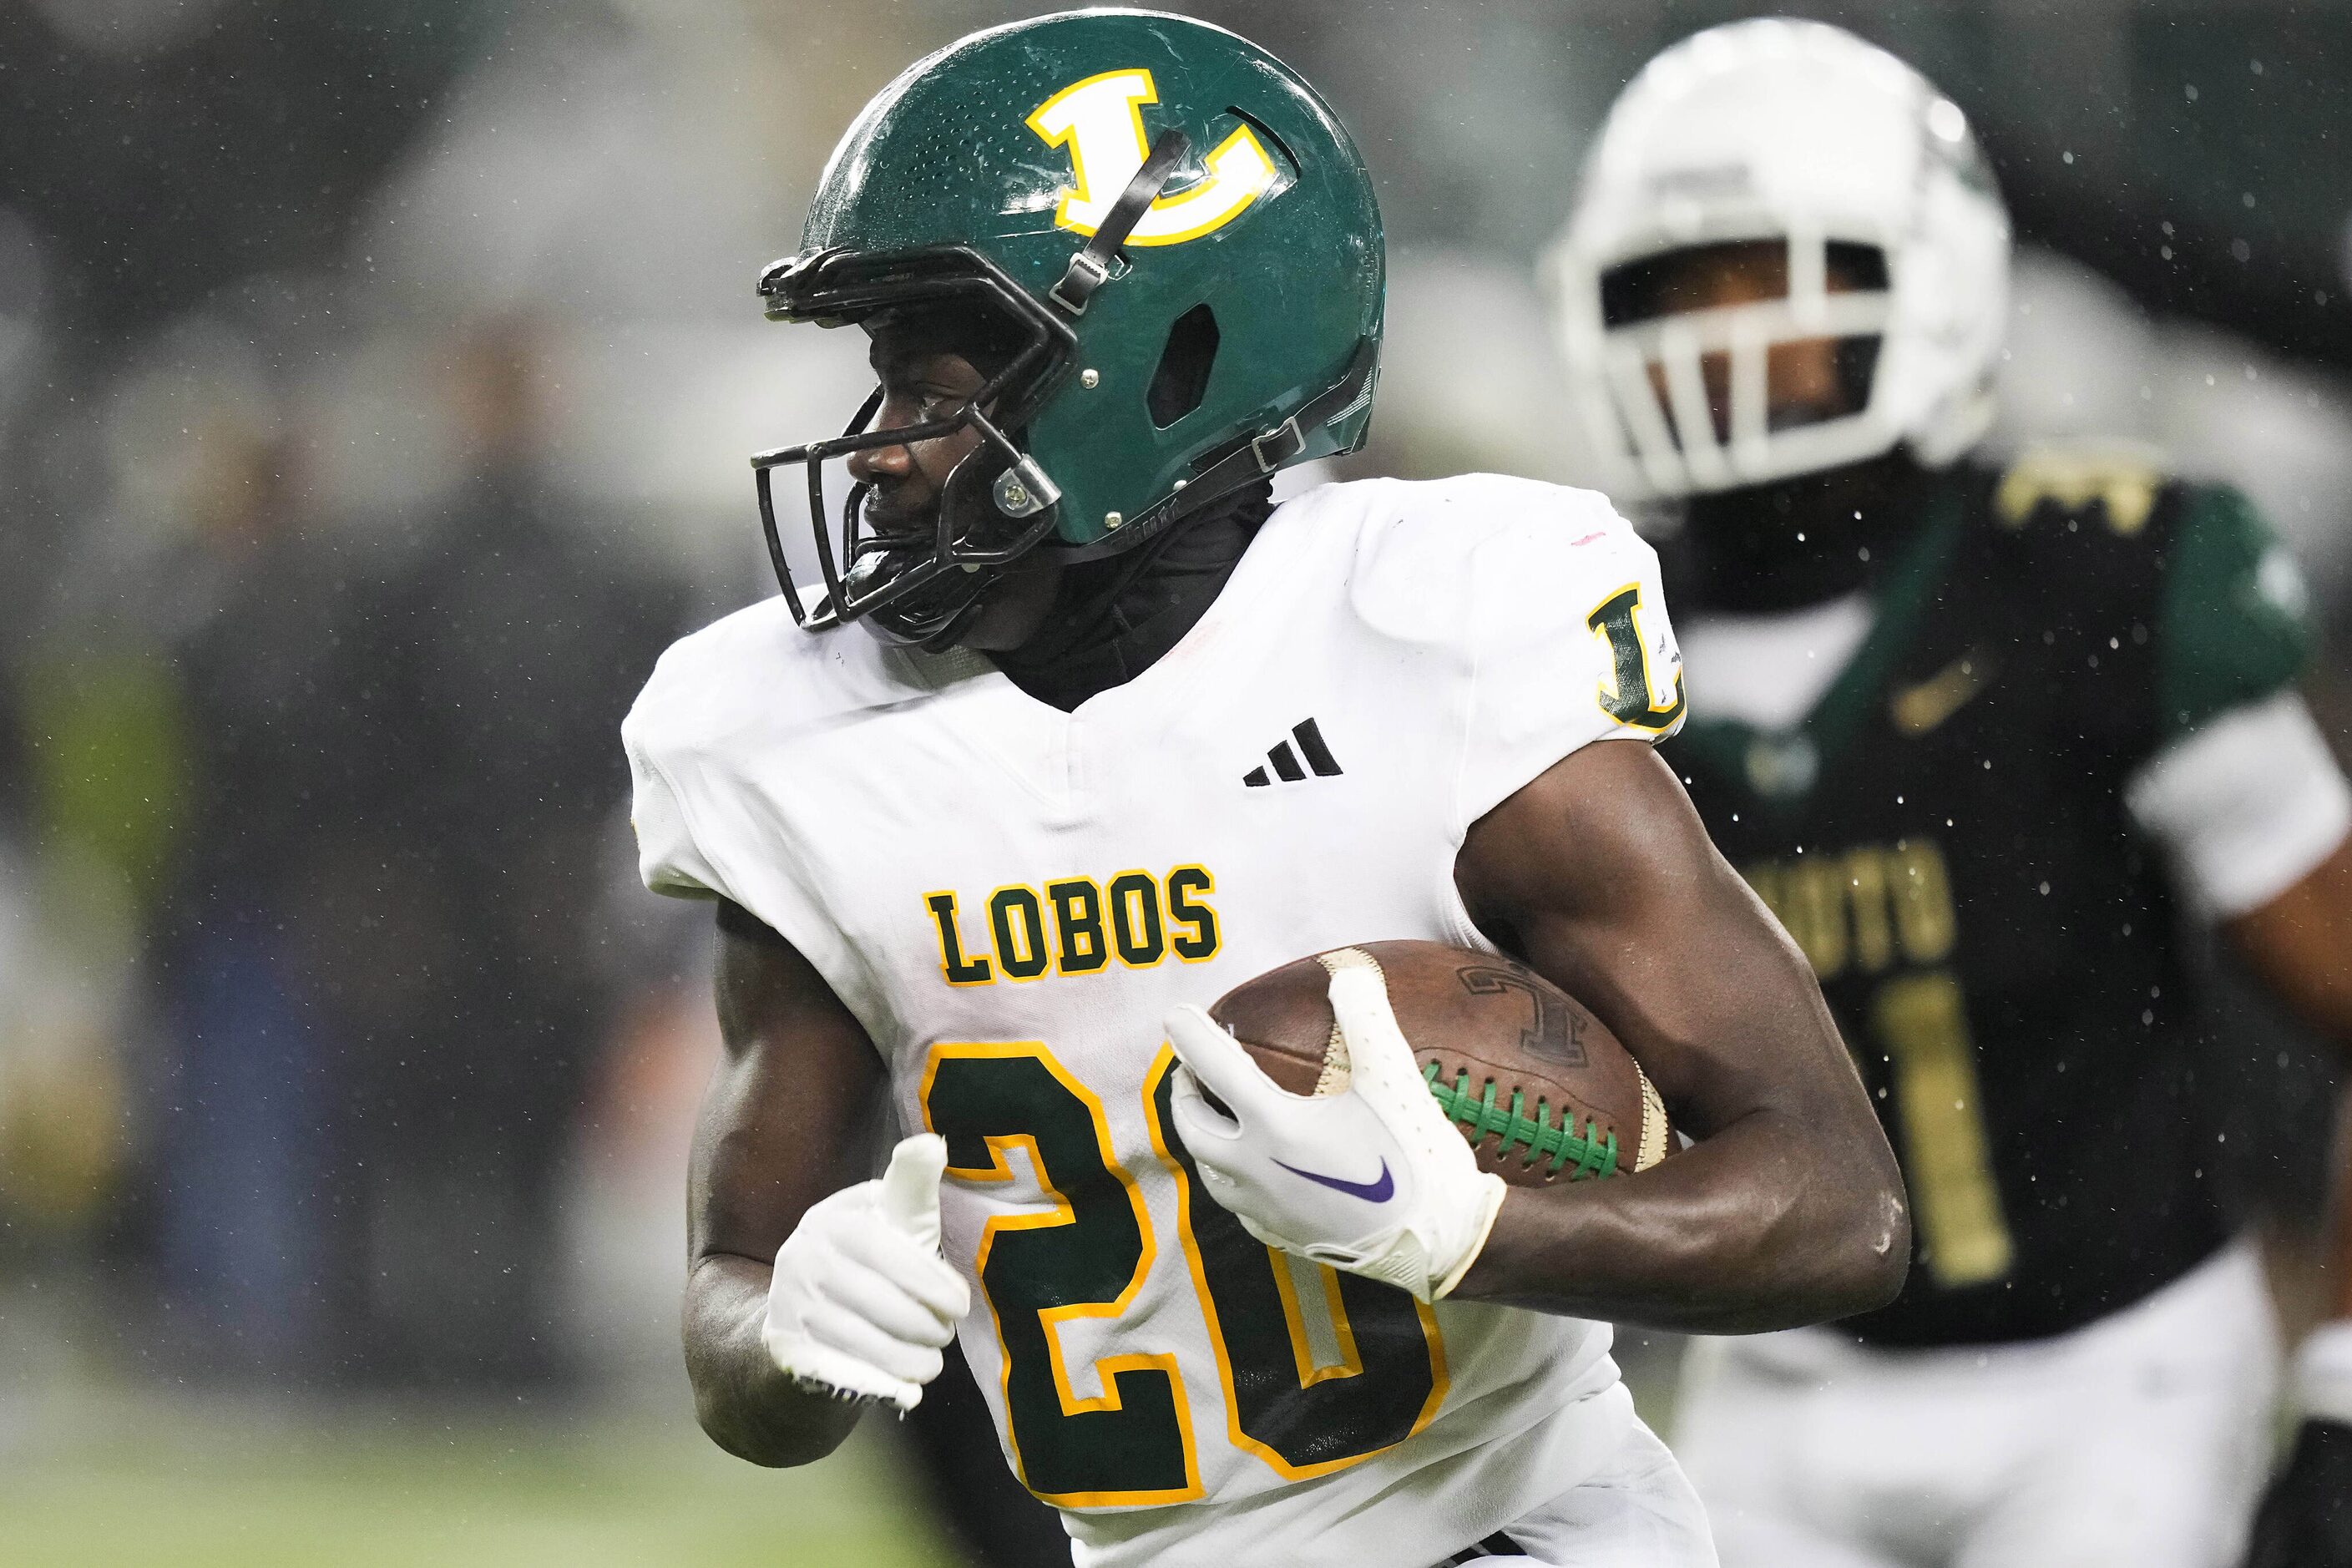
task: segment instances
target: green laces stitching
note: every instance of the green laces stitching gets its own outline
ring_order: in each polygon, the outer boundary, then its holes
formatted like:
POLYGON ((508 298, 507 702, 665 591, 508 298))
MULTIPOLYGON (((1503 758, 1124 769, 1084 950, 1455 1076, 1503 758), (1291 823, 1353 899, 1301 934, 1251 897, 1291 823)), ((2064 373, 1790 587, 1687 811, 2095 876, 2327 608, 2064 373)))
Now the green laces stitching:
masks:
POLYGON ((1558 1125, 1551 1121, 1546 1100, 1538 1099, 1533 1115, 1526 1113, 1524 1090, 1514 1088, 1507 1109, 1498 1106, 1496 1080, 1486 1079, 1482 1095, 1472 1094, 1468 1069, 1459 1069, 1452 1085, 1440 1082, 1441 1065, 1433 1061, 1424 1068, 1423 1079, 1447 1118, 1465 1129, 1475 1146, 1491 1135, 1500 1135, 1500 1154, 1515 1147, 1524 1148, 1523 1164, 1530 1166, 1549 1155, 1548 1177, 1555 1176, 1572 1160, 1571 1181, 1614 1174, 1618 1167, 1618 1143, 1614 1132, 1597 1136, 1597 1123, 1590 1121, 1579 1131, 1573 1109, 1563 1109, 1558 1125))

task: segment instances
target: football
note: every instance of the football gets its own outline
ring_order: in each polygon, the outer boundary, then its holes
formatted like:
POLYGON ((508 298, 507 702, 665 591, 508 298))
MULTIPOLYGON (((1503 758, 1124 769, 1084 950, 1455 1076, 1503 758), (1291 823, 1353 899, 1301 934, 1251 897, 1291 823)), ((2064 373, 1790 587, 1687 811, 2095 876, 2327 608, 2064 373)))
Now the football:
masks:
MULTIPOLYGON (((1591 1011, 1526 966, 1505 957, 1422 941, 1388 941, 1357 945, 1379 966, 1396 1018, 1435 1097, 1476 1151, 1480 1166, 1519 1186, 1594 1178, 1647 1169, 1675 1147, 1660 1097, 1631 1054, 1591 1011)), ((1345 1049, 1328 1002, 1324 954, 1271 970, 1226 994, 1210 1010, 1278 1086, 1309 1096, 1345 1086, 1345 1049)))

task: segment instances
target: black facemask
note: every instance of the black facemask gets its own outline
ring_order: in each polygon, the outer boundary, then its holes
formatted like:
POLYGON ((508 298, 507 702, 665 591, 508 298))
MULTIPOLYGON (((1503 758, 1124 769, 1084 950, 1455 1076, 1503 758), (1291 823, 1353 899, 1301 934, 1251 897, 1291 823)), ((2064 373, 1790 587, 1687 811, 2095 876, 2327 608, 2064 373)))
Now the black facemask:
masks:
POLYGON ((1055 602, 1039 632, 1019 648, 989 656, 1009 679, 1032 698, 1068 712, 1093 695, 1130 680, 1167 653, 1200 618, 1220 593, 1273 507, 1269 483, 1259 483, 1225 497, 1127 553, 1066 567, 1057 584, 1055 602))
POLYGON ((1694 607, 1737 613, 1762 613, 1802 607, 1840 596, 1865 584, 1915 526, 1929 475, 1899 448, 1882 458, 1811 475, 1694 498, 1685 507, 1682 536, 1672 552, 1677 601, 1694 607))

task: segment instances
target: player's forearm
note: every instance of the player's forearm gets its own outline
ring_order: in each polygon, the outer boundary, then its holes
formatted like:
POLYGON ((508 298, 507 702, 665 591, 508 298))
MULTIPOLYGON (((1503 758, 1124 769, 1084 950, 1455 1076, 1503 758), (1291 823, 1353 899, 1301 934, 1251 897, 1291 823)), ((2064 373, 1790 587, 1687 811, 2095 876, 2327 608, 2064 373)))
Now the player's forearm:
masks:
POLYGON ((1686 1331, 1740 1334, 1804 1325, 1867 1311, 1892 1300, 1903 1284, 1910 1251, 1907 1211, 1896 1175, 1820 1150, 1820 1141, 1780 1113, 1761 1110, 1640 1176, 1511 1192, 1479 1258, 1454 1293, 1459 1298, 1506 1302, 1536 1310, 1686 1331))
POLYGON ((761 1337, 772 1268, 751 1258, 716 1254, 697 1259, 689 1277, 684 1311, 685 1358, 695 1394, 698 1417, 707 1435, 724 1450, 752 1463, 778 1468, 806 1464, 824 1458, 840 1445, 855 1425, 862 1405, 798 1385, 777 1367, 761 1337))
MULTIPOLYGON (((2225 922, 2223 931, 2248 964, 2288 1006, 2347 1056, 2352 1058, 2352 837, 2348 837, 2325 861, 2265 904, 2225 922)), ((2337 1171, 2332 1205, 2338 1265, 2332 1302, 2339 1316, 2352 1317, 2352 1096, 2347 1096, 2338 1119, 2337 1171)))
POLYGON ((1908 1220, 1900 1172, 1802 953, 1713 847, 1673 774, 1646 746, 1591 745, 1563 761, 1473 826, 1455 872, 1465 903, 1484 930, 1507 934, 1528 964, 1592 1009, 1643 1066, 1678 1124, 1701 1142, 1638 1175, 1512 1193, 1458 1293, 1555 1311, 1688 1330, 1751 1332, 1852 1315, 1892 1300, 1908 1267, 1908 1220))

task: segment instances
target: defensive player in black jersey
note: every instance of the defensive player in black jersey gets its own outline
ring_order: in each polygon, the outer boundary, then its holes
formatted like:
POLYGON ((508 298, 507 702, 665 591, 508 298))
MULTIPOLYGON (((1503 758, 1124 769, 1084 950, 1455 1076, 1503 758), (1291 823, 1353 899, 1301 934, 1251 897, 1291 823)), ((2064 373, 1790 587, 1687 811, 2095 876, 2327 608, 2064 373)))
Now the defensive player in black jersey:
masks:
MULTIPOLYGON (((2214 1568, 2235 1558, 2271 1442, 2275 1331, 2252 1249, 2234 1242, 2216 1197, 2218 1055, 2179 931, 2185 916, 2209 918, 2262 980, 2324 1031, 2352 1044, 2352 797, 2294 685, 2306 646, 2298 575, 2238 494, 2175 479, 2145 454, 2043 450, 2002 469, 1976 463, 2005 318, 2008 221, 1960 110, 1905 65, 1833 27, 1771 20, 1712 29, 1653 61, 1612 110, 1552 267, 1580 412, 1617 473, 1616 500, 1654 502, 1679 530, 1668 558, 1694 718, 1668 752, 1715 837, 1810 956, 1904 1163, 1915 1206, 1916 1265, 1897 1301, 1836 1327, 1706 1344, 1695 1359, 1677 1447, 1707 1500, 1728 1568, 2008 1563, 2214 1568)), ((2314 1339, 2302 1379, 2315 1425, 2271 1510, 2320 1542, 2335 1420, 2352 1418, 2351 1318, 2314 1339)), ((2352 1561, 2302 1545, 2304 1568, 2352 1561)))

